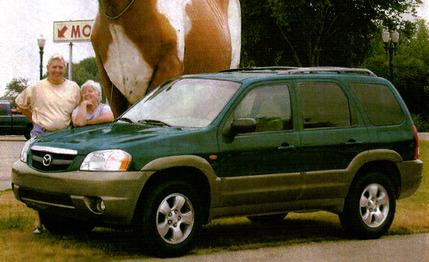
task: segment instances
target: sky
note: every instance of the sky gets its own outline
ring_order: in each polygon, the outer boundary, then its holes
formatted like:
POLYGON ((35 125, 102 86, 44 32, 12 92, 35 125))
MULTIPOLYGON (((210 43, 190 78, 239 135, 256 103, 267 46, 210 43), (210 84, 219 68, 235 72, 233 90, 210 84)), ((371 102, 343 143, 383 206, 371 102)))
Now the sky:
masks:
MULTIPOLYGON (((82 20, 90 20, 94 19, 98 10, 98 0, 0 0, 0 96, 4 95, 4 90, 7 84, 14 78, 26 78, 32 83, 39 79, 39 67, 40 63, 39 50, 37 43, 37 39, 42 34, 46 40, 44 51, 44 58, 43 73, 46 73, 46 63, 49 57, 54 54, 62 54, 67 61, 69 60, 69 47, 68 43, 53 43, 53 21, 82 20)), ((73 46, 73 63, 76 63, 85 58, 95 56, 90 42, 76 42, 73 46)), ((429 21, 429 0, 424 0, 424 4, 419 11, 419 15, 429 21)))
MULTIPOLYGON (((7 84, 14 78, 28 78, 31 84, 39 79, 40 58, 37 40, 42 34, 46 41, 44 49, 43 64, 43 73, 46 73, 46 63, 49 57, 54 54, 62 54, 67 62, 69 59, 69 43, 53 43, 53 21, 82 20, 94 20, 98 10, 98 0, 0 0, 0 97, 4 94, 4 90, 7 84)), ((89 42, 77 42, 73 44, 72 55, 72 62, 76 63, 85 58, 95 56, 92 46, 89 42)))

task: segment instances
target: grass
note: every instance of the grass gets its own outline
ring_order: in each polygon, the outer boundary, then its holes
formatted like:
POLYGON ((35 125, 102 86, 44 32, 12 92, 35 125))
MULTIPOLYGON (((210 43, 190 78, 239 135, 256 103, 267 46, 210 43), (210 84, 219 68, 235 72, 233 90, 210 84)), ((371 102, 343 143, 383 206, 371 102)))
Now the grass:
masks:
MULTIPOLYGON (((139 246, 139 240, 130 232, 98 228, 88 235, 82 236, 65 237, 55 236, 48 233, 37 236, 31 234, 36 216, 35 212, 16 200, 12 192, 8 190, 0 193, 0 261, 99 261, 129 259, 146 259, 150 257, 139 246)), ((326 212, 316 212, 303 214, 291 213, 283 223, 268 225, 258 225, 252 224, 244 217, 230 218, 215 220, 203 228, 192 254, 201 255, 227 250, 236 250, 251 249, 272 246, 290 245, 300 243, 331 241, 337 241, 346 239, 336 215, 326 212)), ((429 232, 429 141, 421 141, 421 158, 425 163, 423 171, 424 175, 423 181, 415 195, 397 202, 397 211, 394 221, 388 235, 398 235, 429 232)))
POLYGON ((423 180, 417 192, 413 196, 401 200, 397 202, 397 210, 394 222, 389 233, 393 234, 412 233, 429 232, 429 161, 429 141, 420 141, 421 158, 424 163, 423 172, 423 180))

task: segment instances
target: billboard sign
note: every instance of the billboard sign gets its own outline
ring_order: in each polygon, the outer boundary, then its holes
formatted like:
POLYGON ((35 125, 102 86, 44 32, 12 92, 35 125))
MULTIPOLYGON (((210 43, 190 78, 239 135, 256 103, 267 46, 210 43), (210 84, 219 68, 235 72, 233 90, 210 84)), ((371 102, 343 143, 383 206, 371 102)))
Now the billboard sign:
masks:
POLYGON ((54 21, 53 26, 53 42, 69 42, 86 41, 90 41, 91 32, 94 20, 77 20, 73 21, 54 21))

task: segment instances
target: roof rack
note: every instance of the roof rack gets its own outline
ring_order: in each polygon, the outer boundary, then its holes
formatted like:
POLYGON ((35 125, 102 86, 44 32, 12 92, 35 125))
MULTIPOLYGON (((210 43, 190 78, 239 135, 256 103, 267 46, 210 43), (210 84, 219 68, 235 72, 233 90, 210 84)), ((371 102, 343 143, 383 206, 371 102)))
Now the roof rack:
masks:
POLYGON ((320 73, 328 72, 341 74, 342 73, 350 73, 366 75, 375 76, 377 75, 371 71, 367 69, 361 68, 354 68, 332 67, 302 67, 300 68, 292 68, 289 70, 282 72, 279 73, 282 74, 298 74, 305 73, 309 74, 320 73))
POLYGON ((280 66, 272 66, 268 67, 248 67, 232 69, 224 70, 219 72, 259 72, 276 71, 276 73, 281 74, 305 74, 328 73, 335 73, 339 74, 346 73, 358 74, 362 75, 377 76, 377 75, 368 69, 362 68, 357 68, 335 67, 324 66, 318 67, 302 67, 280 66))
POLYGON ((249 71, 273 71, 286 70, 297 69, 297 67, 285 66, 270 66, 268 67, 246 67, 242 68, 230 69, 219 71, 222 72, 232 72, 249 71))

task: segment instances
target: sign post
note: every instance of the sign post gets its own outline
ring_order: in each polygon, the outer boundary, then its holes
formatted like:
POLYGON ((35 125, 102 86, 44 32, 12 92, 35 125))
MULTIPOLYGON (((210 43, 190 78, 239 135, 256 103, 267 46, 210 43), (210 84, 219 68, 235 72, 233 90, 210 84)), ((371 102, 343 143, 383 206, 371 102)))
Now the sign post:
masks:
POLYGON ((69 63, 68 72, 69 80, 72 80, 72 50, 73 44, 71 41, 69 44, 69 63))
POLYGON ((73 42, 84 42, 90 41, 91 32, 94 20, 76 20, 74 21, 54 21, 53 26, 53 42, 57 43, 58 42, 69 42, 69 63, 68 72, 69 80, 72 80, 72 52, 73 42))

